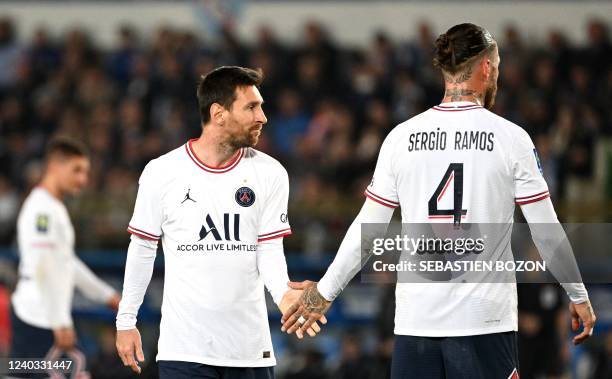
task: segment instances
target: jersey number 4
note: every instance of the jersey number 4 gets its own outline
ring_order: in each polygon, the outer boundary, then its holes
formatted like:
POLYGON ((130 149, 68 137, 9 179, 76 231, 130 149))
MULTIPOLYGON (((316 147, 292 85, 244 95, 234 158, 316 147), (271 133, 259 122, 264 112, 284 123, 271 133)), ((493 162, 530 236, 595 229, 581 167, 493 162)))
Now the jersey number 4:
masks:
POLYGON ((461 221, 461 217, 467 214, 467 209, 462 209, 463 193, 463 163, 451 163, 448 167, 443 177, 435 191, 429 200, 428 204, 429 212, 429 218, 452 218, 455 225, 459 225, 461 221), (439 209, 438 204, 445 194, 447 189, 452 181, 454 182, 453 205, 453 209, 439 209))

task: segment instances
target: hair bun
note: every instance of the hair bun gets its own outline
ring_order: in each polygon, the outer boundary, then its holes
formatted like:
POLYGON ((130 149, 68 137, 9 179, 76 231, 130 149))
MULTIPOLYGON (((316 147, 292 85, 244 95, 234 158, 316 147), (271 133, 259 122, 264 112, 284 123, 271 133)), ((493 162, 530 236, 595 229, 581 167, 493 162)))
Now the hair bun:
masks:
POLYGON ((433 61, 434 65, 452 74, 456 72, 464 63, 477 56, 482 52, 495 47, 495 42, 489 33, 482 27, 469 23, 463 23, 452 27, 438 37, 435 42, 435 52, 433 61))
POLYGON ((447 69, 452 66, 453 56, 452 58, 453 53, 452 42, 447 33, 443 33, 436 39, 435 43, 436 53, 435 51, 434 65, 447 69))
POLYGON ((449 41, 448 35, 445 33, 444 33, 440 35, 436 41, 436 47, 440 48, 438 49, 443 49, 447 47, 448 47, 449 41))

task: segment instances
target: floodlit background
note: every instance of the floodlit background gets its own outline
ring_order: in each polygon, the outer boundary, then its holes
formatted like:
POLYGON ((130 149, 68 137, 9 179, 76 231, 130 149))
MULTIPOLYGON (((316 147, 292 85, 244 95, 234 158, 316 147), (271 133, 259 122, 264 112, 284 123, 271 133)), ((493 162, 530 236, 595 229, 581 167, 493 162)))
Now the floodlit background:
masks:
MULTIPOLYGON (((85 195, 68 203, 77 233, 77 252, 93 270, 120 291, 129 236, 125 230, 133 209, 138 177, 146 162, 200 135, 195 88, 198 77, 217 66, 233 64, 262 68, 266 77, 262 90, 268 122, 258 148, 278 158, 286 167, 291 178, 290 215, 294 235, 284 240, 291 278, 319 280, 363 201, 362 192, 370 179, 381 142, 393 126, 439 103, 443 93, 442 77, 431 65, 433 40, 452 25, 469 20, 490 30, 501 46, 500 80, 495 112, 525 128, 535 141, 558 214, 563 222, 612 222, 612 83, 612 2, 534 1, 530 2, 386 1, 4 1, 0 2, 0 283, 0 354, 7 354, 10 336, 8 319, 9 295, 16 281, 15 221, 19 206, 40 175, 40 158, 45 142, 55 134, 68 134, 87 142, 93 154, 92 182, 85 195)), ((394 306, 393 286, 360 285, 358 276, 333 305, 325 334, 301 342, 280 333, 279 315, 269 302, 271 330, 279 364, 276 371, 279 378, 306 379, 330 378, 375 379, 388 377, 392 340, 394 306)), ((566 297, 556 285, 524 285, 519 287, 522 378, 535 371, 542 378, 612 378, 612 286, 589 285, 598 320, 594 338, 578 349, 570 345, 566 297)), ((121 364, 114 349, 114 314, 77 296, 73 306, 79 341, 87 356, 94 379, 133 377, 121 364)), ((155 354, 163 278, 163 259, 159 253, 155 274, 139 317, 147 361, 144 378, 156 378, 155 354)), ((612 269, 612 258, 600 263, 612 269)))

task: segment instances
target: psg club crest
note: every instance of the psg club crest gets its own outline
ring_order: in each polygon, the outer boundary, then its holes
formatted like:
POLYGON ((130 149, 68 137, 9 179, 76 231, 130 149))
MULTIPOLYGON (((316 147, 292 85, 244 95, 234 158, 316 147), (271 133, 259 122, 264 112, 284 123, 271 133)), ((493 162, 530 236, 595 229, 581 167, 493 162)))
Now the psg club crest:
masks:
POLYGON ((243 207, 248 207, 252 205, 255 201, 255 194, 251 188, 247 187, 241 187, 236 191, 235 195, 235 199, 238 204, 243 207))

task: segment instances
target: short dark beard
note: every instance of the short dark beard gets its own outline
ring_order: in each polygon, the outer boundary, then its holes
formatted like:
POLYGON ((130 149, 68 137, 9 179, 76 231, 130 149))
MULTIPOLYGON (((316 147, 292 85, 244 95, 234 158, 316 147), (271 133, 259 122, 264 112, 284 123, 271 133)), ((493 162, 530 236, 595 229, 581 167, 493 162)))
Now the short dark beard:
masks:
POLYGON ((232 149, 237 150, 241 148, 250 147, 254 147, 258 142, 259 136, 254 136, 251 131, 251 127, 245 132, 237 133, 228 135, 228 139, 226 141, 226 145, 232 149))
POLYGON ((258 142, 259 137, 254 136, 249 132, 248 134, 236 137, 234 137, 227 142, 230 147, 236 150, 246 147, 255 147, 258 142))

